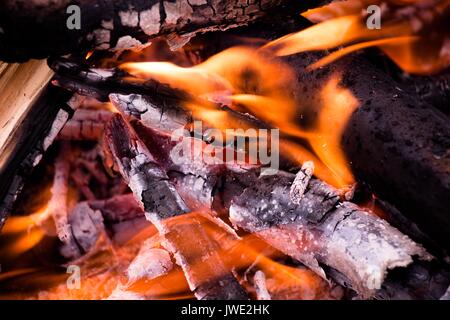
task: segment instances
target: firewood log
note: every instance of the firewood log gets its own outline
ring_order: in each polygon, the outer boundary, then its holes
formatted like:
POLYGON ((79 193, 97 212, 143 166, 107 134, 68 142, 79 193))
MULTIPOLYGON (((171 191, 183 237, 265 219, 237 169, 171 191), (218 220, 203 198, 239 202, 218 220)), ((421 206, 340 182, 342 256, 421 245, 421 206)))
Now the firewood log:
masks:
POLYGON ((110 151, 124 178, 128 183, 136 198, 144 208, 147 218, 154 224, 166 241, 167 249, 173 254, 185 273, 188 283, 198 299, 247 299, 247 295, 234 277, 221 260, 217 253, 217 246, 208 236, 202 228, 200 222, 194 217, 190 219, 191 223, 170 224, 170 219, 191 212, 187 206, 152 155, 133 130, 120 115, 115 115, 105 129, 105 139, 110 151))
MULTIPOLYGON (((332 74, 339 73, 342 78, 342 85, 351 91, 359 102, 359 107, 353 114, 342 137, 342 146, 347 156, 353 172, 360 182, 367 183, 380 198, 394 205, 409 219, 416 223, 420 229, 438 244, 436 251, 450 251, 450 191, 450 155, 448 151, 450 143, 450 123, 447 116, 428 103, 432 102, 420 89, 415 93, 410 90, 401 90, 401 85, 373 64, 362 54, 354 54, 332 64, 312 71, 306 68, 324 56, 324 52, 306 52, 282 58, 295 72, 296 81, 292 94, 300 99, 300 105, 320 106, 320 90, 332 74)), ((261 37, 267 40, 274 40, 281 36, 276 28, 262 22, 251 26, 225 32, 209 34, 199 38, 195 43, 208 43, 204 48, 205 58, 230 47, 242 44, 242 37, 261 37)), ((438 82, 437 95, 445 101, 448 91, 448 76, 445 72, 441 75, 430 77, 430 82, 415 79, 417 86, 426 87, 424 83, 438 82)), ((306 120, 313 124, 317 115, 316 111, 298 116, 298 123, 302 124, 306 120)), ((291 32, 299 30, 304 21, 294 21, 290 24, 287 17, 286 24, 291 32)))
MULTIPOLYGON (((448 249, 450 229, 448 211, 449 176, 448 172, 449 158, 446 153, 450 128, 447 117, 429 105, 425 105, 409 92, 399 91, 397 83, 387 78, 383 73, 361 56, 348 57, 328 67, 312 72, 306 71, 306 67, 318 59, 322 53, 304 53, 283 59, 298 73, 292 94, 301 98, 299 105, 321 105, 319 91, 332 73, 338 72, 342 73, 343 84, 352 91, 360 103, 360 107, 352 116, 343 137, 342 144, 357 178, 364 183, 368 183, 377 195, 395 205, 409 219, 415 222, 423 232, 436 242, 440 248, 448 249)), ((180 101, 192 98, 174 88, 149 80, 148 96, 137 95, 125 96, 131 93, 144 93, 145 84, 139 83, 139 90, 122 86, 119 93, 126 94, 121 98, 114 94, 115 104, 128 114, 144 120, 150 117, 151 111, 163 113, 162 109, 158 111, 158 105, 165 105, 164 112, 178 112, 178 118, 171 116, 164 119, 173 119, 174 123, 154 123, 153 126, 165 127, 168 131, 184 126, 192 120, 192 115, 187 111, 180 110, 180 101)), ((87 83, 82 80, 95 71, 58 60, 51 65, 58 71, 63 67, 65 76, 60 79, 63 86, 69 78, 73 82, 68 87, 85 93, 94 92, 95 96, 105 97, 118 87, 121 80, 117 71, 112 71, 100 79, 87 83)), ((255 127, 268 127, 264 123, 244 117, 242 121, 251 121, 255 127)), ((304 118, 313 123, 317 114, 309 112, 304 118)), ((226 41, 227 37, 223 36, 227 47, 231 44, 240 44, 226 41)), ((214 39, 208 39, 209 43, 214 47, 214 39)), ((225 49, 221 43, 216 50, 225 49)), ((298 123, 304 122, 299 114, 298 123)))
MULTIPOLYGON (((198 206, 208 207, 218 210, 229 210, 230 219, 239 227, 256 234, 281 251, 299 260, 323 277, 325 273, 321 266, 326 266, 325 271, 341 284, 352 288, 365 297, 374 296, 381 298, 440 298, 448 284, 448 272, 444 269, 420 262, 414 262, 413 257, 418 256, 426 260, 431 258, 422 247, 380 218, 354 204, 340 200, 339 191, 317 179, 304 179, 311 175, 309 166, 304 168, 300 179, 295 179, 295 175, 283 172, 270 176, 259 176, 259 168, 250 168, 246 171, 225 167, 215 168, 202 162, 201 157, 192 159, 191 166, 180 166, 175 153, 171 153, 171 149, 160 145, 160 153, 170 153, 165 162, 168 173, 179 193, 187 199, 194 197, 198 206), (408 277, 386 281, 386 277, 392 268, 396 273, 408 266, 408 273, 428 275, 422 284, 418 282, 408 283, 408 277), (301 198, 297 199, 299 193, 292 191, 294 181, 307 184, 302 189, 294 185, 296 190, 306 190, 301 198), (420 292, 420 286, 428 286, 427 290, 420 292)), ((146 127, 139 121, 131 121, 139 136, 158 135, 157 131, 146 127)), ((159 138, 152 138, 149 146, 156 153, 159 146, 154 143, 159 138)))
POLYGON ((0 141, 0 229, 11 210, 13 203, 22 187, 25 179, 30 173, 33 167, 38 164, 44 153, 51 144, 73 111, 67 103, 72 95, 71 93, 47 84, 53 76, 52 71, 48 68, 45 61, 31 61, 25 64, 0 64, 0 124, 1 128, 0 141))
POLYGON ((259 0, 244 2, 237 0, 228 1, 222 0, 209 0, 191 1, 183 0, 169 1, 149 0, 91 1, 83 0, 76 3, 77 7, 68 7, 75 4, 68 0, 45 1, 37 0, 14 0, 0 2, 0 60, 9 61, 23 61, 32 58, 43 58, 53 55, 61 55, 69 53, 81 53, 96 49, 119 49, 142 46, 156 36, 169 34, 174 47, 183 45, 196 33, 230 28, 248 24, 268 14, 272 14, 285 5, 289 5, 292 11, 300 12, 300 9, 292 9, 301 6, 297 1, 285 0, 259 0), (80 19, 77 26, 77 13, 80 19))

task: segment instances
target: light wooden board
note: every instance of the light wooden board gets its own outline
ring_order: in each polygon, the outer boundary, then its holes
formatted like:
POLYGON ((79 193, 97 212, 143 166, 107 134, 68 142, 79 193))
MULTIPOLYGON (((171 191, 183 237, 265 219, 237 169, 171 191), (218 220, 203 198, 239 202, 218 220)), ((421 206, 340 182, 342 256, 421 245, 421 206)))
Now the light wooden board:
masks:
POLYGON ((45 60, 33 60, 22 64, 9 64, 0 62, 0 153, 2 153, 9 140, 14 136, 14 132, 22 121, 42 90, 50 80, 54 73, 49 69, 45 60))

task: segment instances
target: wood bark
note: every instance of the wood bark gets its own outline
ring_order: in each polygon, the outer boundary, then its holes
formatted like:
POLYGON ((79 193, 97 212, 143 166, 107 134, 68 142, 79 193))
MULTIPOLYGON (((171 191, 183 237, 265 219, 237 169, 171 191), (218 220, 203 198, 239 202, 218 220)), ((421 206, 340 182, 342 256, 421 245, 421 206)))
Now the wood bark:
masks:
POLYGON ((186 43, 195 33, 216 30, 220 30, 245 25, 288 5, 294 8, 305 6, 290 0, 253 0, 249 1, 231 0, 198 0, 194 1, 182 0, 170 1, 146 0, 82 0, 75 2, 68 0, 9 0, 0 2, 0 60, 9 61, 23 61, 32 58, 43 58, 53 55, 61 55, 69 53, 82 53, 94 49, 119 49, 141 46, 157 35, 169 35, 170 42, 176 47, 186 43), (68 29, 67 22, 72 13, 66 9, 73 4, 79 5, 81 17, 80 29, 68 29))

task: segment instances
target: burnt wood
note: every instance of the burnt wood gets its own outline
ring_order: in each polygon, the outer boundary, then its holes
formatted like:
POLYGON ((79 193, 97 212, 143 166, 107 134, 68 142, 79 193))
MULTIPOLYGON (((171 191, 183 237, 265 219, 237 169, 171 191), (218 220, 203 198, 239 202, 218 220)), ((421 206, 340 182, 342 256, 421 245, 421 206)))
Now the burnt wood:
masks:
POLYGON ((10 0, 0 2, 0 60, 9 61, 23 61, 33 58, 45 58, 51 55, 61 55, 69 53, 82 53, 94 49, 100 50, 129 47, 136 47, 147 43, 149 39, 161 35, 170 35, 170 41, 175 48, 182 45, 196 33, 230 28, 244 25, 289 6, 294 8, 307 6, 292 0, 254 0, 250 1, 230 0, 203 0, 197 1, 177 0, 173 1, 147 0, 82 0, 78 1, 64 0, 10 0), (79 5, 81 14, 81 28, 70 30, 67 26, 67 21, 71 15, 66 9, 71 5, 79 5))
POLYGON ((203 163, 200 156, 180 166, 176 153, 170 152, 177 146, 164 143, 164 131, 159 132, 146 127, 142 122, 133 120, 132 124, 138 134, 153 153, 166 154, 163 159, 166 172, 177 190, 189 204, 193 203, 198 208, 208 208, 227 214, 235 225, 257 235, 282 252, 302 262, 320 275, 325 276, 325 273, 344 286, 352 288, 365 297, 371 296, 382 299, 438 299, 445 291, 450 280, 450 273, 436 261, 431 262, 416 260, 417 255, 426 260, 431 258, 421 247, 379 217, 351 203, 341 200, 339 191, 317 179, 311 178, 311 169, 308 164, 296 176, 282 171, 272 176, 259 176, 260 168, 254 167, 214 165, 203 163), (303 195, 292 191, 294 185, 295 191, 304 190, 303 195), (388 269, 394 269, 393 276, 388 269), (370 270, 367 274, 362 270, 370 270))
POLYGON ((187 214, 190 210, 178 193, 166 174, 133 130, 120 115, 115 115, 105 128, 105 141, 121 173, 145 211, 147 219, 152 222, 166 241, 166 247, 173 254, 185 273, 188 283, 198 299, 248 299, 247 294, 224 264, 217 252, 218 248, 216 243, 212 241, 202 227, 200 219, 194 215, 186 218, 181 223, 177 223, 176 217, 187 214))
MULTIPOLYGON (((281 58, 296 72, 296 82, 293 86, 292 95, 299 101, 299 105, 320 106, 320 90, 331 75, 338 73, 342 76, 342 86, 349 89, 358 100, 360 105, 351 117, 342 140, 342 146, 349 160, 353 173, 360 182, 367 183, 379 197, 391 203, 441 247, 437 250, 450 250, 450 154, 450 123, 446 115, 429 103, 439 96, 445 101, 448 91, 448 73, 423 79, 414 78, 413 82, 419 89, 415 92, 411 90, 402 90, 401 85, 382 70, 369 61, 363 54, 359 53, 348 56, 330 65, 314 71, 307 71, 307 67, 324 56, 324 52, 307 52, 281 58), (433 99, 428 98, 426 92, 431 92, 433 99)), ((276 39, 285 33, 294 31, 305 25, 305 20, 287 19, 281 35, 273 25, 262 23, 225 32, 204 35, 197 39, 199 43, 208 43, 203 50, 205 58, 232 46, 242 44, 241 37, 259 37, 268 40, 276 39)), ((318 114, 314 111, 298 115, 298 123, 307 126, 314 122, 318 114)))
MULTIPOLYGON (((450 241, 450 199, 448 195, 450 191, 450 156, 448 152, 450 144, 450 124, 447 116, 411 92, 399 89, 397 82, 389 78, 384 72, 373 65, 363 56, 355 55, 343 59, 327 67, 311 72, 306 70, 307 66, 318 60, 324 54, 310 52, 282 58, 295 71, 297 82, 293 84, 291 93, 300 105, 321 106, 320 90, 331 75, 339 73, 342 77, 342 85, 350 89, 361 105, 351 117, 342 141, 343 147, 350 161, 353 171, 360 182, 367 183, 379 197, 393 204, 409 219, 416 223, 420 229, 438 244, 439 249, 448 250, 450 241)), ((177 125, 184 126, 188 124, 191 116, 186 112, 180 111, 180 101, 194 98, 183 92, 152 80, 145 83, 124 82, 117 70, 111 70, 107 77, 94 77, 95 71, 79 64, 58 59, 50 65, 59 73, 60 85, 76 91, 105 99, 115 89, 126 96, 112 95, 115 105, 129 115, 137 116, 138 120, 142 116, 132 104, 151 102, 154 107, 163 106, 160 112, 174 109, 183 119, 174 121, 177 125), (125 94, 143 93, 146 97, 125 94)), ((202 40, 209 44, 206 50, 218 52, 230 46, 239 44, 234 34, 220 33, 202 40)), ((308 126, 316 120, 317 113, 306 110, 306 113, 298 112, 297 121, 300 125, 308 126)), ((251 123, 256 127, 268 127, 264 122, 241 113, 229 110, 244 123, 251 123)), ((288 170, 290 163, 282 159, 281 163, 288 170)))
POLYGON ((67 103, 72 95, 71 93, 63 89, 48 85, 43 91, 40 96, 33 105, 22 122, 18 124, 18 128, 9 139, 9 142, 0 156, 1 165, 0 170, 0 230, 3 225, 12 208, 14 202, 23 186, 26 179, 30 174, 33 168, 38 164, 44 153, 56 137, 68 118, 72 115, 73 111, 67 103))
POLYGON ((401 76, 398 80, 399 82, 405 90, 409 90, 420 97, 424 101, 436 107, 447 115, 450 115, 450 71, 448 70, 438 75, 430 76, 401 76))

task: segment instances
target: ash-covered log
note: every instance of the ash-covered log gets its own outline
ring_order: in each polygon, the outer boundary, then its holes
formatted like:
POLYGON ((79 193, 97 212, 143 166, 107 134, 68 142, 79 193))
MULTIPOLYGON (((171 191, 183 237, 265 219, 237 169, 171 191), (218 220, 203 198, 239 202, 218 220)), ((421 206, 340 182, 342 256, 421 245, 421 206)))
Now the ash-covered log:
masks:
MULTIPOLYGON (((181 162, 178 153, 171 152, 176 146, 159 145, 154 142, 169 138, 162 133, 146 128, 140 121, 132 121, 133 126, 144 141, 152 141, 147 147, 152 148, 152 152, 167 153, 165 164, 168 173, 179 193, 188 199, 192 197, 197 205, 223 212, 229 211, 230 219, 238 226, 261 237, 274 247, 300 261, 323 277, 327 274, 343 285, 352 288, 365 297, 374 296, 382 298, 440 298, 450 281, 448 272, 440 267, 434 267, 432 263, 415 262, 417 257, 428 261, 431 257, 422 247, 374 214, 340 198, 340 191, 315 178, 311 178, 311 167, 309 163, 296 175, 281 171, 274 175, 260 175, 260 168, 219 164, 215 165, 204 163, 202 155, 181 162), (397 270, 408 270, 413 269, 415 274, 426 276, 424 280, 410 283, 408 277, 398 278, 386 282, 386 276, 397 270), (149 139, 148 135, 160 136, 149 139), (421 287, 429 288, 421 291, 421 287)), ((186 138, 187 142, 180 142, 190 144, 193 138, 186 138)))
POLYGON ((248 24, 268 14, 273 14, 287 5, 293 10, 300 13, 300 9, 292 9, 302 6, 297 1, 287 0, 255 0, 249 1, 231 0, 205 0, 197 1, 179 0, 171 1, 149 0, 102 0, 73 2, 68 0, 12 0, 0 2, 0 60, 9 61, 22 61, 34 58, 45 58, 51 55, 61 55, 69 53, 82 53, 94 49, 120 49, 143 46, 151 39, 159 35, 169 35, 170 42, 175 47, 183 46, 195 33, 231 28, 248 24))
POLYGON ((165 172, 161 168, 147 148, 140 140, 133 130, 120 115, 116 115, 109 123, 105 131, 105 140, 120 172, 128 183, 136 198, 144 208, 147 218, 154 224, 166 241, 166 247, 173 254, 185 273, 188 282, 192 290, 199 299, 248 299, 247 295, 232 274, 226 267, 217 253, 218 246, 210 239, 198 220, 195 216, 188 218, 178 223, 176 218, 188 214, 190 210, 173 186, 165 172))

